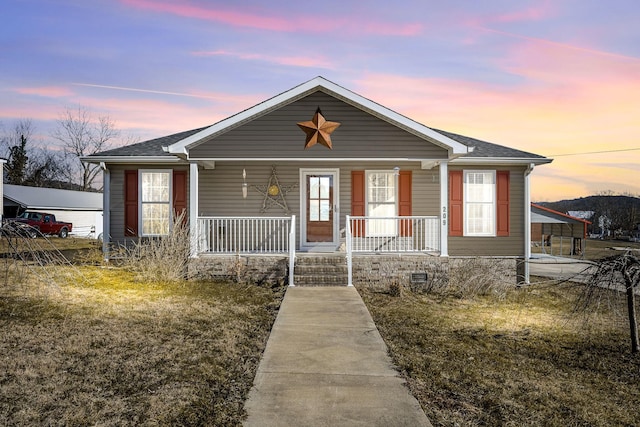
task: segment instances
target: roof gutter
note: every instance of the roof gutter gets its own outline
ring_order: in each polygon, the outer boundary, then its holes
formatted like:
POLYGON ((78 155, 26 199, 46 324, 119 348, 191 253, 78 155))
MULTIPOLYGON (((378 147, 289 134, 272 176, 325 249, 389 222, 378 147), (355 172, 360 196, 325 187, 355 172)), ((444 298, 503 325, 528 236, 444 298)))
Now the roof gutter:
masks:
POLYGON ((156 164, 161 163, 167 164, 184 163, 182 159, 172 156, 90 156, 88 157, 82 157, 80 161, 87 163, 100 164, 98 165, 107 164, 132 164, 143 163, 147 164, 154 163, 156 164))
POLYGON ((464 164, 475 165, 527 165, 530 167, 551 163, 554 159, 544 158, 510 158, 506 157, 502 158, 498 157, 466 157, 462 156, 452 160, 450 164, 462 165, 464 164))

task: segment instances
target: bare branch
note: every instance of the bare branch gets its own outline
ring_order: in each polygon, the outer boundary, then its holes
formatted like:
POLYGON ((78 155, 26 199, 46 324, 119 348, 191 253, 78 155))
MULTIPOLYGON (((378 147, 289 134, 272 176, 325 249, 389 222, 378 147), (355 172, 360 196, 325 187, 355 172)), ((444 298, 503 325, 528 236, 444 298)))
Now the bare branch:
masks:
POLYGON ((91 189, 99 173, 99 165, 83 163, 79 160, 83 157, 110 149, 112 142, 120 136, 120 132, 116 127, 114 122, 107 116, 101 116, 94 120, 91 114, 86 108, 80 106, 74 110, 67 108, 58 121, 58 125, 51 136, 60 141, 68 164, 71 166, 67 174, 69 178, 73 177, 72 181, 78 181, 85 191, 91 189))
POLYGON ((632 353, 638 353, 640 349, 635 304, 636 294, 640 288, 640 258, 628 251, 622 254, 609 257, 596 261, 597 268, 590 278, 584 291, 580 296, 576 304, 576 311, 585 312, 591 308, 599 306, 610 298, 618 296, 623 292, 626 296, 632 349, 632 353))

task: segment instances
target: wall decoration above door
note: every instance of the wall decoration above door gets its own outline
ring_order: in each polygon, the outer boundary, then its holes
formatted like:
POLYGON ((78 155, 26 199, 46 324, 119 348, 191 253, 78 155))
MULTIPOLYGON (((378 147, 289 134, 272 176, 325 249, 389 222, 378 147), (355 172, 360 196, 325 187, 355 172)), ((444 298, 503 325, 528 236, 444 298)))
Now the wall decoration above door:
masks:
POLYGON ((267 185, 252 185, 258 192, 264 196, 260 213, 264 213, 268 210, 275 206, 278 206, 283 209, 288 216, 290 213, 286 199, 286 195, 293 189, 297 188, 298 184, 281 184, 278 178, 277 173, 276 166, 272 164, 272 171, 267 185))
POLYGON ((305 149, 309 148, 318 143, 325 146, 330 149, 332 149, 331 133, 333 133, 341 124, 337 122, 327 121, 323 115, 319 107, 318 107, 312 119, 313 120, 296 123, 305 132, 306 136, 305 149))

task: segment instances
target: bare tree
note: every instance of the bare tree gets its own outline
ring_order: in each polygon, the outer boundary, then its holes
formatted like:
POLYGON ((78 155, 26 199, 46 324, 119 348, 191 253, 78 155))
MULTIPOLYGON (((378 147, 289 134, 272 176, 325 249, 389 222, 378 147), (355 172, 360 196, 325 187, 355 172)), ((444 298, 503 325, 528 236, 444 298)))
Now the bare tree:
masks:
POLYGON ((96 121, 86 108, 80 106, 76 109, 67 108, 57 122, 57 127, 51 136, 61 142, 62 146, 69 168, 65 173, 69 181, 79 183, 84 191, 90 190, 100 172, 98 165, 81 162, 80 158, 111 148, 114 140, 119 137, 120 133, 115 124, 108 116, 99 116, 96 121))
POLYGON ((6 178, 8 184, 39 186, 45 186, 51 181, 57 178, 59 170, 57 166, 59 163, 54 153, 41 148, 39 149, 27 145, 31 140, 34 133, 34 127, 30 119, 22 119, 17 121, 12 131, 2 138, 2 150, 7 159, 6 170, 6 178))
POLYGON ((577 307, 582 311, 601 303, 606 296, 615 295, 624 290, 627 299, 628 317, 629 321, 632 352, 637 354, 640 349, 636 316, 635 295, 640 289, 640 258, 629 251, 624 253, 595 261, 596 269, 589 279, 585 290, 579 298, 577 307))

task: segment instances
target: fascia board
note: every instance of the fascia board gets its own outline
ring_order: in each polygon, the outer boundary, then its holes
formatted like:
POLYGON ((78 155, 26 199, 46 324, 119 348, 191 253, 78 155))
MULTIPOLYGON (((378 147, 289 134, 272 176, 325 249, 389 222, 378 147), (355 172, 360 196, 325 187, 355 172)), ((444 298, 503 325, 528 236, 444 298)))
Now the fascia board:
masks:
POLYGON ((381 119, 400 127, 428 140, 449 151, 451 155, 467 154, 472 151, 469 147, 443 135, 423 125, 400 114, 321 77, 317 77, 311 80, 217 123, 201 131, 167 147, 168 152, 174 154, 187 154, 189 148, 203 139, 230 129, 239 124, 262 115, 267 112, 292 102, 318 90, 340 99, 381 119))
POLYGON ((553 159, 545 158, 499 158, 495 157, 483 158, 475 158, 461 157, 450 161, 450 164, 455 165, 508 165, 523 164, 530 165, 528 164, 540 165, 552 163, 553 159))
POLYGON ((94 163, 98 164, 103 163, 114 164, 118 163, 121 164, 125 164, 146 163, 144 164, 154 163, 158 164, 165 163, 167 164, 184 163, 184 161, 178 157, 160 156, 100 156, 98 157, 82 157, 80 161, 87 163, 94 163))
MULTIPOLYGON (((271 162, 275 161, 280 162, 351 162, 355 161, 370 162, 424 162, 425 158, 411 158, 405 157, 383 158, 344 157, 340 158, 314 158, 298 157, 294 158, 264 157, 255 158, 245 157, 231 157, 229 158, 189 158, 189 162, 236 162, 240 161, 247 162, 271 162)), ((440 162, 447 161, 447 159, 434 159, 433 162, 440 162)))

